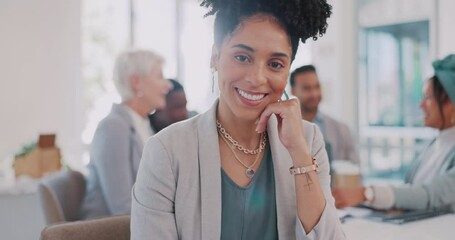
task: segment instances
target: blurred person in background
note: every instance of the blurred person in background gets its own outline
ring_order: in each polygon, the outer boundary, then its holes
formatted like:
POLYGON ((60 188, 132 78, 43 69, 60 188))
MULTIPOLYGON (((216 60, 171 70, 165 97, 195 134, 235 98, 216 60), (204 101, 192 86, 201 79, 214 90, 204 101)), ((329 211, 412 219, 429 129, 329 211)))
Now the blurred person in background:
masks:
POLYGON ((358 205, 362 203, 377 209, 430 209, 449 206, 453 212, 455 208, 455 97, 455 55, 451 54, 442 60, 432 62, 436 74, 427 81, 424 87, 424 96, 420 104, 422 110, 424 114, 424 125, 433 128, 440 130, 439 134, 424 150, 418 157, 408 173, 406 179, 407 185, 394 187, 390 186, 371 186, 351 188, 335 188, 332 193, 336 200, 336 207, 341 208, 358 205))
POLYGON ((166 107, 163 109, 158 109, 153 113, 149 115, 149 120, 152 128, 156 133, 160 131, 166 127, 172 124, 186 119, 195 115, 196 113, 192 112, 188 112, 187 107, 187 101, 184 89, 182 85, 177 81, 173 79, 167 79, 172 83, 172 88, 169 92, 166 97, 166 107))
POLYGON ((329 157, 329 161, 338 160, 349 160, 356 164, 359 162, 355 147, 355 143, 348 126, 323 113, 319 109, 319 105, 322 99, 322 93, 320 83, 316 69, 313 65, 304 65, 294 70, 290 76, 291 93, 299 99, 301 107, 302 118, 313 123, 317 124, 323 134, 326 147, 329 157))
POLYGON ((122 100, 121 104, 113 104, 111 111, 98 125, 91 146, 89 170, 89 175, 87 179, 86 195, 81 208, 81 214, 84 219, 95 218, 104 216, 129 214, 131 207, 131 189, 135 180, 145 141, 154 133, 151 128, 147 117, 151 111, 166 107, 166 95, 171 88, 170 82, 164 79, 162 72, 163 58, 155 53, 145 50, 133 50, 122 53, 117 57, 114 69, 113 78, 116 88, 122 100))

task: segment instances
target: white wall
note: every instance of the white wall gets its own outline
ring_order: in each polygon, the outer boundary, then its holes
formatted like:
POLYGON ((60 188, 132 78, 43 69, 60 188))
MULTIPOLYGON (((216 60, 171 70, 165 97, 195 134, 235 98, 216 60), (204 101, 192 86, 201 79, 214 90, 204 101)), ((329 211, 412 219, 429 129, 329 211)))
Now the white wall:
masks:
POLYGON ((62 150, 63 157, 67 160, 75 157, 74 153, 79 152, 81 147, 80 134, 84 123, 83 110, 83 99, 81 74, 80 19, 81 1, 77 0, 0 0, 0 135, 0 161, 24 145, 37 139, 39 133, 57 132, 57 141, 62 150))
POLYGON ((439 45, 437 54, 438 58, 442 58, 451 53, 455 55, 455 29, 454 31, 455 17, 453 11, 455 8, 455 1, 451 0, 439 0, 438 17, 439 24, 438 29, 438 37, 439 37, 438 41, 439 45))
POLYGON ((355 4, 355 0, 347 0, 341 1, 329 0, 328 2, 333 6, 333 14, 329 19, 327 33, 313 44, 313 50, 312 55, 313 59, 313 63, 317 68, 323 91, 322 111, 345 123, 350 127, 352 131, 356 131, 357 122, 357 118, 356 114, 357 110, 357 82, 356 78, 357 74, 356 58, 357 50, 357 36, 355 4))

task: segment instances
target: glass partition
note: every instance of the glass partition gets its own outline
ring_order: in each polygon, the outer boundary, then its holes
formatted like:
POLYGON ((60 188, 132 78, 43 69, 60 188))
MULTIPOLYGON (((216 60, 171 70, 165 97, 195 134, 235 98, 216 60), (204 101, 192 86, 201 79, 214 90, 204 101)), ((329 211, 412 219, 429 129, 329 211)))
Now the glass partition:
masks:
POLYGON ((430 76, 431 68, 431 61, 434 55, 435 29, 434 17, 435 1, 425 0, 417 0, 412 3, 415 7, 410 10, 407 0, 390 1, 386 0, 360 0, 358 8, 359 38, 359 131, 360 153, 363 173, 367 178, 385 178, 399 180, 403 180, 406 172, 420 149, 435 135, 436 131, 424 127, 422 123, 423 117, 419 104, 422 97, 422 87, 426 79, 430 76))

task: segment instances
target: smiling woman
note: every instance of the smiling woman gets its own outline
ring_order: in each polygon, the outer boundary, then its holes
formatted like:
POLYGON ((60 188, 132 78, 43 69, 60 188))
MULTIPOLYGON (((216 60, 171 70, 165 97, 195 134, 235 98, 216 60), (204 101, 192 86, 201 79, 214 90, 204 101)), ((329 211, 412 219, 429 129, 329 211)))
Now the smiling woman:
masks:
POLYGON ((420 104, 424 114, 424 122, 425 126, 439 129, 440 133, 421 153, 417 158, 406 177, 406 185, 400 186, 373 186, 349 188, 335 188, 333 192, 337 207, 341 208, 354 206, 364 203, 378 209, 431 209, 450 207, 451 211, 455 213, 455 195, 453 190, 455 186, 455 67, 455 55, 451 54, 443 59, 432 62, 435 74, 424 86, 424 97, 420 104))
POLYGON ((275 22, 271 16, 263 15, 258 15, 248 19, 233 33, 232 37, 225 40, 219 48, 215 48, 212 55, 212 67, 218 71, 218 75, 220 91, 220 101, 218 113, 220 119, 227 118, 231 118, 228 112, 232 113, 237 121, 246 121, 253 122, 257 120, 260 114, 267 105, 277 102, 283 92, 287 82, 287 76, 289 72, 292 51, 289 42, 288 34, 275 22))
POLYGON ((145 148, 133 193, 131 239, 146 239, 152 236, 161 239, 344 239, 330 190, 329 165, 321 134, 315 125, 302 121, 299 104, 295 99, 281 101, 291 65, 297 51, 299 40, 305 41, 309 36, 314 39, 326 32, 326 19, 331 15, 331 8, 325 0, 295 1, 267 1, 263 0, 243 1, 215 1, 203 1, 201 5, 209 8, 209 15, 215 14, 215 42, 212 49, 211 66, 217 76, 220 93, 219 98, 210 110, 190 120, 172 125, 151 138, 145 148))

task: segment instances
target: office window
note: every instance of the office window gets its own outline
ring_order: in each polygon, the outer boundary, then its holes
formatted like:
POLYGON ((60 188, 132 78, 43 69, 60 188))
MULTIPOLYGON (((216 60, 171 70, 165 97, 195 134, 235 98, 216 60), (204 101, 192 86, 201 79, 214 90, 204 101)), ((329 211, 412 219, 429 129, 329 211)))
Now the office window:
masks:
POLYGON ((361 0, 359 5, 359 129, 360 155, 363 173, 368 178, 384 178, 402 180, 411 163, 427 141, 435 135, 436 131, 423 127, 423 115, 419 105, 422 95, 422 87, 431 72, 431 61, 434 55, 434 17, 435 1, 414 0, 415 8, 411 9, 405 4, 410 1, 402 0, 393 1, 371 0, 361 0))
POLYGON ((82 141, 85 145, 87 150, 84 154, 82 163, 87 164, 89 160, 88 153, 88 147, 91 142, 97 125, 100 120, 107 115, 110 110, 112 102, 119 102, 120 98, 117 93, 114 85, 112 81, 112 71, 114 58, 119 52, 130 44, 130 28, 129 1, 123 0, 118 0, 114 1, 106 0, 92 1, 86 0, 82 2, 82 61, 83 67, 82 71, 84 84, 84 100, 86 125, 84 130, 81 135, 82 141))
POLYGON ((429 51, 429 21, 416 22, 374 27, 370 27, 362 29, 362 40, 365 44, 366 52, 364 60, 365 74, 365 85, 362 90, 366 97, 366 119, 369 126, 417 127, 422 127, 422 114, 419 108, 419 102, 422 97, 422 90, 423 82, 425 77, 423 73, 430 66, 429 51))

